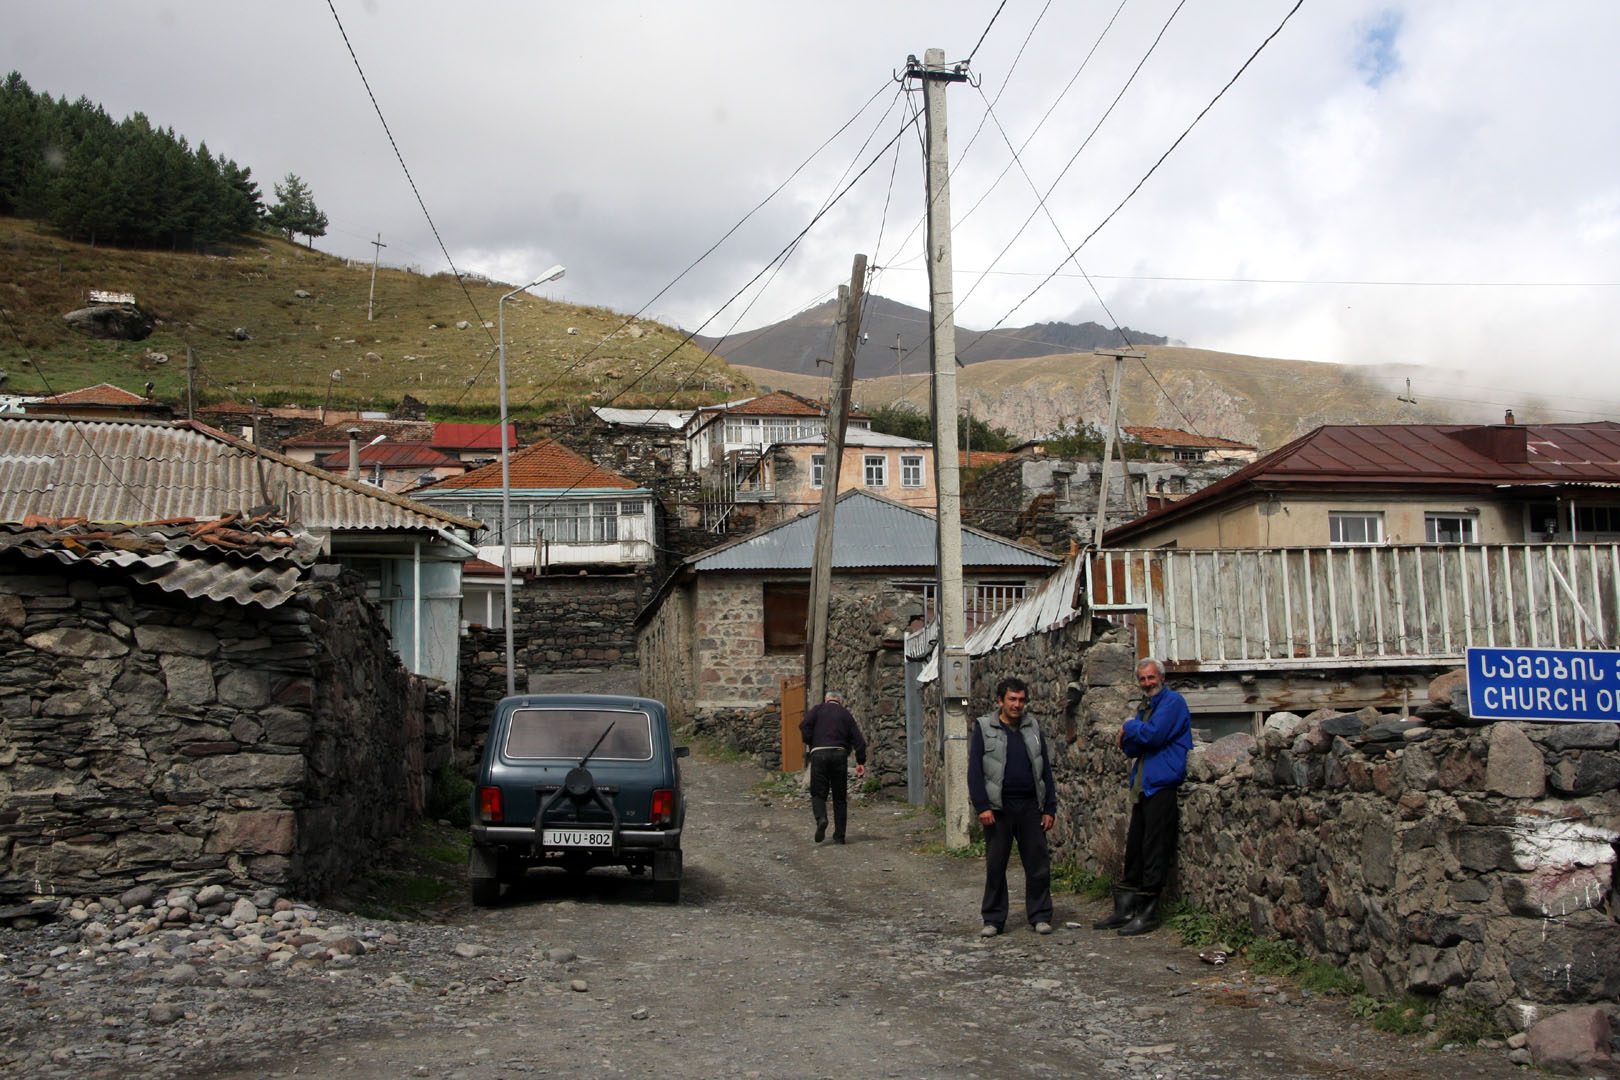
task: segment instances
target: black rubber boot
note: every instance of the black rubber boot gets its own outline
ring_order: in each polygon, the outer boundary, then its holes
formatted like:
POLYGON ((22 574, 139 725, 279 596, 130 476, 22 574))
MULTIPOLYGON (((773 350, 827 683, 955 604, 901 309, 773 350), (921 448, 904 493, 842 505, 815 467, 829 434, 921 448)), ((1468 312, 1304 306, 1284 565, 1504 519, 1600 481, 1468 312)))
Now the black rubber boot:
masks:
POLYGON ((1131 890, 1115 888, 1113 892, 1114 910, 1111 915, 1093 923, 1091 928, 1099 930, 1115 929, 1129 923, 1141 895, 1131 890))
POLYGON ((1130 920, 1116 932, 1121 936, 1134 936, 1148 933, 1158 928, 1159 922, 1156 913, 1158 898, 1155 894, 1143 897, 1143 901, 1134 912, 1130 920))

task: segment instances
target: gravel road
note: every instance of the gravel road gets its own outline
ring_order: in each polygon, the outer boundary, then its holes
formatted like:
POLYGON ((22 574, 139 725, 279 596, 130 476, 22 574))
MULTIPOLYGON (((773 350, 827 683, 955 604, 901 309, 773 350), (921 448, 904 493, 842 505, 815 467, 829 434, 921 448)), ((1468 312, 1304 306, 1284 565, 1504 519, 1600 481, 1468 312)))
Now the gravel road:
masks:
MULTIPOLYGON (((856 802, 847 845, 813 844, 807 799, 761 785, 769 777, 749 765, 697 756, 688 761, 687 881, 680 905, 654 903, 649 881, 619 872, 535 876, 490 910, 455 904, 439 922, 379 922, 328 910, 293 909, 297 946, 266 953, 271 915, 220 930, 217 923, 129 938, 114 950, 87 947, 68 926, 0 932, 0 1073, 15 1076, 392 1080, 403 1076, 474 1080, 544 1076, 771 1077, 1201 1077, 1494 1078, 1520 1074, 1503 1049, 1435 1049, 1362 1026, 1341 1003, 1311 996, 1286 981, 1252 977, 1239 965, 1210 967, 1166 930, 1134 940, 1088 929, 1105 907, 1059 895, 1056 933, 1038 938, 1015 915, 1004 937, 978 939, 982 863, 917 852, 940 837, 933 817, 892 801, 856 802)), ((1012 871, 1015 905, 1022 893, 1015 857, 1012 871)))

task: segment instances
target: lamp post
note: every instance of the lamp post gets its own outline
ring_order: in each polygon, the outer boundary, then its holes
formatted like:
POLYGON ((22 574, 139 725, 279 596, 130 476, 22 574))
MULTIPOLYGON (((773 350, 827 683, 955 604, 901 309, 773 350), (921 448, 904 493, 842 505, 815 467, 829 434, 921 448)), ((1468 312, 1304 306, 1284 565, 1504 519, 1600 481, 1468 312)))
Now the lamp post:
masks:
POLYGON ((506 696, 515 696, 512 559, 512 546, 510 528, 510 451, 507 430, 508 419, 506 341, 504 331, 504 301, 534 286, 562 278, 566 270, 557 264, 532 281, 501 296, 498 302, 498 350, 499 356, 498 371, 500 416, 498 434, 500 450, 502 501, 501 529, 503 541, 503 566, 506 696))

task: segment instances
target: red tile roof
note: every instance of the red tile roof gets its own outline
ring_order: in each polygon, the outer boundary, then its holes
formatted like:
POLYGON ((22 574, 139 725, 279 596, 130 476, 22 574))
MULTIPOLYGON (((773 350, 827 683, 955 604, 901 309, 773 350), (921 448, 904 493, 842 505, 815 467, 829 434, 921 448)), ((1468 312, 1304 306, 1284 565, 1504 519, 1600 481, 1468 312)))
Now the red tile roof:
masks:
POLYGON ((151 400, 108 383, 101 383, 92 386, 62 393, 42 399, 38 404, 51 405, 149 405, 151 400))
POLYGON ((964 468, 982 466, 1001 463, 1017 456, 1015 452, 997 452, 978 450, 959 450, 959 467, 964 468))
MULTIPOLYGON (((465 450, 486 449, 493 453, 498 453, 500 448, 499 424, 485 424, 441 422, 435 424, 431 445, 445 450, 465 450)), ((506 431, 508 449, 516 449, 518 442, 514 426, 508 423, 506 431)))
MULTIPOLYGON (((697 413, 712 419, 713 414, 722 413, 726 415, 751 416, 826 416, 827 410, 823 403, 786 391, 774 391, 767 394, 734 404, 729 403, 698 409, 697 413)), ((869 419, 868 415, 857 409, 850 409, 851 418, 869 419)))
POLYGON ((1180 430, 1149 426, 1126 426, 1122 430, 1128 435, 1152 446, 1224 449, 1251 451, 1258 448, 1252 445, 1217 437, 1201 435, 1180 430))
MULTIPOLYGON (((536 490, 619 488, 636 489, 638 485, 622 476, 598 466, 554 440, 548 439, 523 449, 509 457, 510 486, 517 489, 536 490)), ((494 462, 412 493, 416 496, 429 495, 447 490, 463 491, 470 488, 500 490, 502 483, 500 462, 494 462)))
MULTIPOLYGON (((357 456, 361 467, 390 469, 431 468, 450 466, 463 466, 463 462, 422 443, 397 443, 388 441, 370 446, 361 446, 357 456)), ((320 467, 332 471, 343 471, 349 467, 349 454, 347 448, 324 456, 319 462, 320 467)))
POLYGON ((1201 490, 1107 533, 1104 541, 1112 544, 1151 527, 1196 513, 1204 508, 1255 491, 1396 491, 1597 484, 1620 484, 1620 422, 1602 421, 1579 424, 1469 426, 1433 424, 1322 426, 1201 490))

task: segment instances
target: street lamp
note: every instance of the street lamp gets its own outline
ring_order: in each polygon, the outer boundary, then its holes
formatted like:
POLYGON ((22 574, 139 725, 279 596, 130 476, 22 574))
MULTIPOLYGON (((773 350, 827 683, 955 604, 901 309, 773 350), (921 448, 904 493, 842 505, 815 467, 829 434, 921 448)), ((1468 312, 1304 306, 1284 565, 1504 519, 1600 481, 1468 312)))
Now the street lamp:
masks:
POLYGON ((498 433, 500 448, 502 499, 501 529, 503 540, 504 617, 505 633, 506 696, 515 696, 512 559, 512 548, 510 527, 510 455, 507 433, 508 415, 506 345, 504 330, 504 302, 513 296, 535 286, 562 278, 566 269, 557 264, 532 281, 500 297, 498 304, 499 365, 498 370, 500 415, 498 433))

